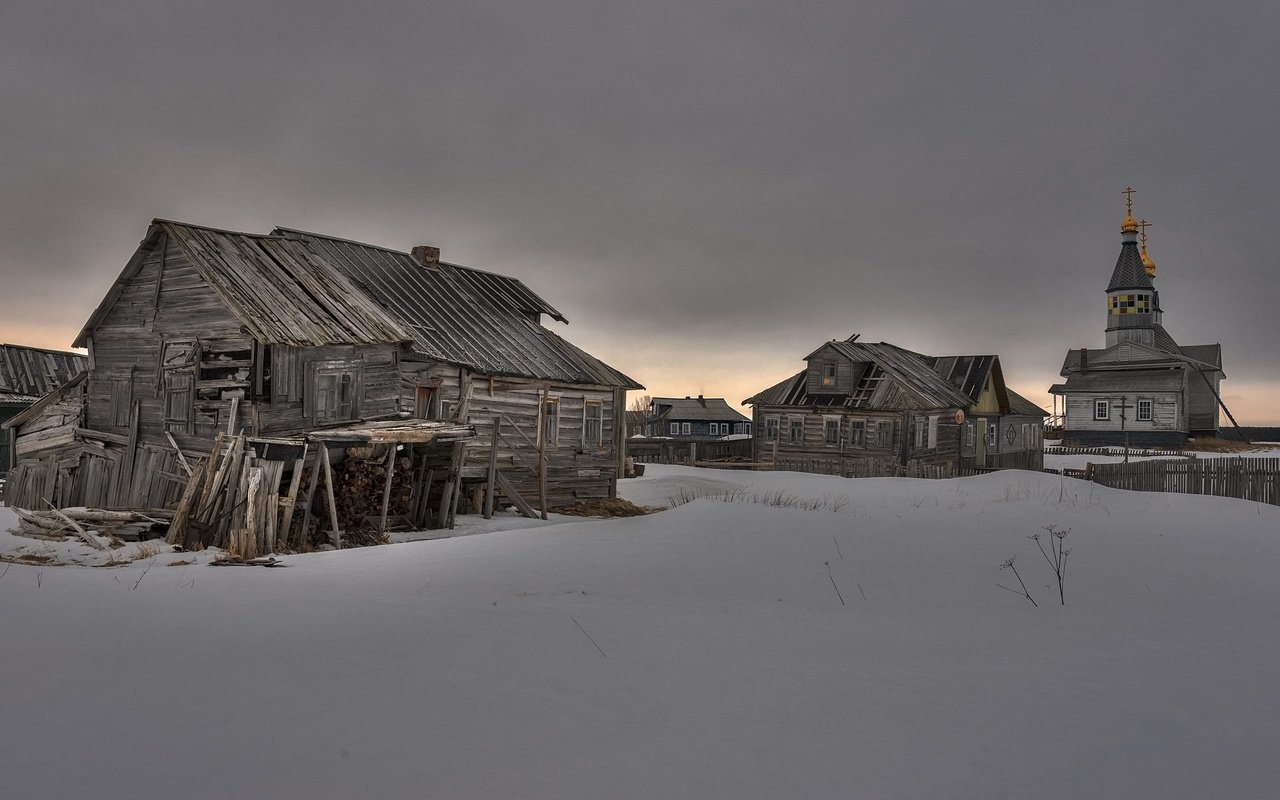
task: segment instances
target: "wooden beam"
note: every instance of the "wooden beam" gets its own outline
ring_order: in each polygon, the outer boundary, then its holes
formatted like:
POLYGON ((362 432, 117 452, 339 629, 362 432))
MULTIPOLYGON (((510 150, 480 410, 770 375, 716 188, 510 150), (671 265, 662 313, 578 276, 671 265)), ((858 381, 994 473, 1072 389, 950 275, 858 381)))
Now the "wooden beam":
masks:
POLYGON ((388 455, 385 467, 386 472, 379 524, 379 531, 385 534, 387 521, 396 453, 397 446, 390 443, 388 455))
POLYGON ((327 447, 321 446, 320 453, 322 458, 323 470, 325 474, 327 500, 331 526, 331 542, 337 549, 341 549, 341 534, 338 521, 334 488, 334 477, 331 463, 327 447))
POLYGON ((292 520, 295 509, 297 492, 300 487, 302 475, 309 445, 304 442, 302 455, 295 461, 287 495, 282 501, 285 506, 278 537, 282 539, 284 545, 288 548, 292 520))
MULTIPOLYGON (((483 510, 483 518, 492 519, 494 508, 495 477, 497 464, 498 449, 501 432, 501 417, 494 416, 493 421, 492 438, 483 510)), ((489 382, 492 386, 492 378, 489 382)))
POLYGON ((529 504, 524 499, 509 480, 501 471, 495 472, 495 478, 501 490, 513 503, 521 513, 525 517, 532 519, 538 518, 537 514, 529 504))

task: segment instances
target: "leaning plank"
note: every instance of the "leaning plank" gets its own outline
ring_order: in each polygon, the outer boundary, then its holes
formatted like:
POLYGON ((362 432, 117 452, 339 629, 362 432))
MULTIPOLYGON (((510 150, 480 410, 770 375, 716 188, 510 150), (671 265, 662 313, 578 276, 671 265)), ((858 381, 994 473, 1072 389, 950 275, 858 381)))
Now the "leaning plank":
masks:
POLYGON ((166 429, 165 436, 176 454, 179 463, 190 479, 193 473, 192 469, 186 460, 181 450, 170 432, 166 429))
POLYGON ((92 536, 85 531, 79 524, 63 513, 51 503, 49 503, 51 511, 61 519, 72 526, 78 537, 91 546, 98 550, 103 550, 106 548, 92 536))
POLYGON ((325 475, 326 491, 331 527, 331 541, 335 548, 342 549, 341 534, 337 515, 334 485, 334 475, 327 446, 322 446, 320 451, 325 475))
POLYGON ((304 443, 302 455, 294 463, 293 470, 287 495, 281 502, 284 506, 283 516, 280 526, 278 535, 285 547, 289 546, 289 537, 295 506, 295 501, 300 485, 307 452, 308 444, 304 443))
POLYGON ((502 491, 516 506, 523 516, 532 519, 537 518, 538 514, 534 511, 532 507, 527 503, 507 477, 500 471, 495 471, 495 478, 502 491))

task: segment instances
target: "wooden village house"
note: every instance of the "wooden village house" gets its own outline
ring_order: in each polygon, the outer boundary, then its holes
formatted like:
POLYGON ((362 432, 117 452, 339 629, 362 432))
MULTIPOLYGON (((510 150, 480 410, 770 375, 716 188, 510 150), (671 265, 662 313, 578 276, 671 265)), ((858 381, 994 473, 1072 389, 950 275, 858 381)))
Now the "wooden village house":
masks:
POLYGON ((1145 220, 1140 224, 1132 216, 1131 189, 1130 202, 1122 227, 1122 248, 1106 290, 1106 347, 1092 350, 1085 348, 1069 350, 1060 371, 1065 381, 1049 388, 1057 404, 1060 397, 1064 441, 1084 445, 1117 445, 1179 447, 1192 437, 1217 435, 1219 430, 1220 382, 1225 377, 1220 344, 1182 346, 1164 329, 1160 294, 1154 284, 1157 267, 1146 251, 1145 220), (1141 250, 1138 244, 1139 228, 1143 228, 1141 250))
MULTIPOLYGON (((82 354, 9 344, 0 344, 0 423, 5 422, 28 408, 42 396, 58 388, 74 378, 85 369, 87 358, 82 354)), ((0 474, 6 474, 13 464, 13 436, 0 436, 0 474)))
POLYGON ((186 539, 218 544, 256 519, 259 548, 280 542, 269 535, 307 538, 309 525, 329 528, 331 540, 376 518, 381 529, 396 518, 411 526, 444 526, 462 504, 490 508, 503 496, 526 512, 614 494, 621 461, 625 391, 639 384, 543 327, 543 315, 564 323, 565 317, 517 279, 442 262, 437 248, 421 246, 408 253, 285 228, 260 236, 155 219, 137 250, 74 343, 90 350, 86 379, 51 394, 11 421, 22 456, 9 481, 13 504, 176 509, 175 529, 189 523, 186 539))
POLYGON ((952 475, 962 468, 1043 468, 1043 410, 1007 387, 997 355, 926 356, 889 344, 860 342, 857 336, 828 342, 806 356, 806 369, 744 401, 753 408, 755 461, 768 468, 854 476, 907 474, 927 477, 952 475))
POLYGON ((699 395, 695 397, 674 398, 670 397, 652 397, 645 425, 645 435, 678 439, 692 438, 707 441, 727 436, 750 434, 750 419, 728 405, 724 398, 709 398, 699 395))

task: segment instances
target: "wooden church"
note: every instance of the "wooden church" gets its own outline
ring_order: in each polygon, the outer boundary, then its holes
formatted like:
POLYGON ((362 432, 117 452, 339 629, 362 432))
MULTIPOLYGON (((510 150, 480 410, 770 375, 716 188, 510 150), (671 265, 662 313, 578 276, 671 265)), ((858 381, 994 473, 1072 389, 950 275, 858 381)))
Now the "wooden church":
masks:
POLYGON ((1122 224, 1122 249, 1106 289, 1106 345, 1102 350, 1070 349, 1060 370, 1065 382, 1050 387, 1050 393, 1062 399, 1064 441, 1084 445, 1179 446, 1194 437, 1218 435, 1219 382, 1224 378, 1220 344, 1180 346, 1164 327, 1160 294, 1155 285, 1156 265, 1147 253, 1145 230, 1148 223, 1135 221, 1132 212, 1132 188, 1127 188, 1127 212, 1122 224))

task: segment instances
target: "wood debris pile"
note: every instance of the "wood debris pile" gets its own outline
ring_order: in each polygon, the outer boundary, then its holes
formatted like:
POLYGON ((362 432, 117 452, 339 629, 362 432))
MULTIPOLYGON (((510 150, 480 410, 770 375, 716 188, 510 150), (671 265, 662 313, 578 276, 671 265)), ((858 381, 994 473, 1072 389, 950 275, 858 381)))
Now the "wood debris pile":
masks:
POLYGON ((19 534, 41 538, 64 538, 69 535, 75 535, 87 544, 101 551, 106 547, 85 529, 109 526, 113 527, 137 523, 157 523, 161 521, 155 517, 132 511, 115 511, 99 509, 76 508, 60 510, 51 506, 48 510, 26 510, 15 507, 11 508, 19 520, 19 534))

